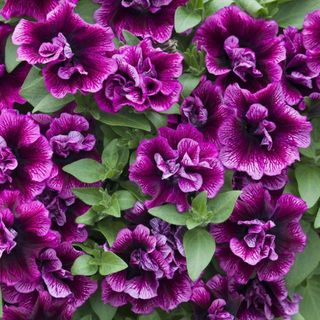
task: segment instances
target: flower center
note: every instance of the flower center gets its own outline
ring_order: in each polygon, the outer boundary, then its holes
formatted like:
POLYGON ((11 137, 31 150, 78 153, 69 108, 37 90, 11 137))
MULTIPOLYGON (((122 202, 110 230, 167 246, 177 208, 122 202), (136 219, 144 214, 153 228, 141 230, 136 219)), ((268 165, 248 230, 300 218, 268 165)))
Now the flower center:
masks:
POLYGON ((3 209, 0 213, 0 259, 5 251, 8 255, 16 245, 17 244, 14 240, 17 236, 17 232, 10 226, 13 224, 13 215, 9 209, 3 209), (8 221, 8 220, 12 220, 12 221, 8 221))
POLYGON ((204 105, 199 97, 194 97, 190 96, 185 99, 181 107, 181 111, 183 116, 188 120, 188 122, 199 128, 206 124, 208 119, 208 112, 204 105))
POLYGON ((267 233, 269 230, 275 227, 274 222, 270 220, 266 222, 256 219, 248 221, 238 221, 238 225, 244 226, 247 230, 245 236, 240 240, 236 238, 231 239, 230 244, 230 248, 233 253, 242 259, 242 260, 251 265, 255 265, 263 259, 268 258, 273 261, 277 260, 278 256, 275 250, 275 235, 267 233))
POLYGON ((72 51, 71 47, 64 35, 61 33, 59 33, 58 36, 53 38, 51 42, 48 42, 42 43, 39 49, 39 54, 43 57, 49 59, 48 62, 53 61, 59 59, 64 60, 71 59, 74 55, 72 51))
POLYGON ((88 151, 92 150, 95 144, 95 139, 93 135, 89 134, 85 136, 78 131, 71 131, 66 135, 56 135, 50 139, 50 144, 55 154, 56 154, 62 157, 67 158, 70 154, 72 152, 88 151))
POLYGON ((11 183, 12 179, 11 175, 12 171, 16 169, 18 165, 18 162, 15 156, 11 150, 7 146, 7 144, 3 137, 0 136, 0 184, 3 184, 7 182, 11 183))
POLYGON ((247 122, 247 129, 249 133, 254 135, 260 137, 261 139, 260 145, 266 145, 269 152, 272 148, 273 142, 272 138, 270 134, 276 129, 276 125, 274 122, 267 120, 269 113, 268 109, 259 103, 255 103, 250 106, 246 114, 247 122))
POLYGON ((49 211, 49 215, 51 219, 55 221, 59 226, 63 226, 66 222, 66 213, 68 205, 63 199, 58 196, 58 192, 50 189, 46 188, 41 195, 36 198, 43 203, 48 211, 49 211))
POLYGON ((233 71, 241 80, 245 82, 247 81, 246 76, 250 75, 256 78, 263 76, 261 72, 256 67, 256 58, 255 54, 251 49, 247 48, 241 48, 239 43, 239 39, 234 36, 229 36, 224 43, 224 49, 228 56, 231 61, 231 65, 233 69, 233 71))
POLYGON ((286 68, 286 77, 292 82, 297 85, 300 85, 310 89, 314 88, 313 87, 313 79, 317 77, 318 73, 313 72, 307 65, 307 59, 306 55, 302 54, 297 54, 290 60, 286 68))
POLYGON ((255 280, 249 288, 245 294, 245 297, 247 302, 248 308, 253 308, 258 311, 258 310, 262 312, 262 313, 266 315, 270 315, 271 316, 267 318, 269 319, 273 319, 271 308, 272 304, 272 301, 270 296, 264 287, 256 280, 255 280))
POLYGON ((130 8, 137 10, 141 12, 148 12, 155 13, 161 9, 161 7, 165 6, 171 3, 173 1, 171 0, 122 0, 121 3, 123 7, 130 8))

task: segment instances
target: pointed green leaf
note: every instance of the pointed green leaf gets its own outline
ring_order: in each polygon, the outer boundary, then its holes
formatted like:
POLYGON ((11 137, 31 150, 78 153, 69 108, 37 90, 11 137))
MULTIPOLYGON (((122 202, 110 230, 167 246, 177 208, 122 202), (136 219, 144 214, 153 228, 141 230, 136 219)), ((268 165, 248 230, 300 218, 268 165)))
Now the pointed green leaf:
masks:
POLYGON ((128 266, 122 259, 115 254, 111 252, 103 252, 101 256, 101 263, 99 269, 100 274, 104 276, 121 271, 127 268, 128 266))
POLYGON ((189 216, 189 214, 185 213, 179 213, 174 205, 162 205, 164 206, 155 207, 149 210, 148 212, 152 215, 161 219, 171 224, 176 225, 180 225, 182 226, 186 225, 186 221, 189 216))
POLYGON ((304 164, 298 164, 295 170, 295 174, 297 181, 298 185, 298 189, 301 196, 307 203, 309 208, 313 207, 319 198, 320 196, 320 168, 315 166, 304 164))
POLYGON ((75 260, 73 265, 71 269, 72 274, 75 275, 80 275, 89 276, 94 274, 98 271, 98 267, 95 262, 93 257, 89 255, 83 255, 81 256, 80 256, 75 260))
POLYGON ((70 174, 82 182, 87 183, 92 183, 104 180, 105 174, 105 169, 103 165, 95 160, 91 159, 82 159, 67 165, 63 167, 63 171, 64 171, 70 174))
POLYGON ((86 204, 91 206, 99 204, 99 203, 103 198, 102 194, 103 190, 102 189, 90 187, 91 188, 76 188, 72 189, 72 191, 75 195, 78 198, 86 204))
POLYGON ((194 281, 198 279, 202 272, 209 264, 214 254, 215 250, 215 242, 213 238, 206 229, 199 228, 189 230, 184 234, 183 243, 185 251, 187 263, 187 268, 190 278, 194 281))
POLYGON ((7 40, 5 50, 5 63, 7 72, 10 73, 22 62, 18 60, 17 55, 17 49, 18 47, 13 44, 12 41, 12 35, 10 35, 7 40))
POLYGON ((215 223, 216 224, 221 223, 227 220, 230 216, 234 208, 235 204, 236 201, 241 193, 241 191, 229 191, 227 192, 221 193, 219 194, 214 198, 208 201, 208 211, 211 211, 212 213, 211 223, 215 223))

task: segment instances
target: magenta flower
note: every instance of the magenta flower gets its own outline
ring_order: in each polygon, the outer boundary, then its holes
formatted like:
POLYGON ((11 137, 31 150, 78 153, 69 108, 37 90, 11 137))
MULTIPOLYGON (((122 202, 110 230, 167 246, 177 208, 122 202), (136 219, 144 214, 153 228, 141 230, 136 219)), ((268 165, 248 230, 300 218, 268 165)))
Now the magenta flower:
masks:
POLYGON ((165 203, 171 203, 176 204, 178 211, 185 211, 189 208, 188 195, 200 191, 207 191, 209 198, 213 198, 220 189, 223 184, 223 168, 217 157, 218 153, 214 144, 205 142, 202 134, 190 124, 180 124, 176 130, 167 127, 159 129, 158 137, 149 140, 145 140, 138 146, 136 161, 129 169, 131 180, 137 183, 145 194, 152 196, 151 200, 146 201, 146 207, 158 206, 165 203))
POLYGON ((50 295, 47 291, 35 292, 28 294, 22 294, 15 291, 12 287, 8 288, 3 286, 2 288, 4 296, 5 303, 3 309, 3 320, 18 320, 35 319, 58 320, 72 320, 73 313, 71 309, 68 305, 66 299, 56 299, 50 296, 50 295), (6 303, 6 298, 10 302, 6 303))
POLYGON ((82 116, 63 112, 57 118, 45 117, 36 117, 38 122, 41 123, 42 128, 52 148, 54 165, 49 178, 46 182, 46 187, 42 193, 38 196, 38 200, 44 203, 49 212, 50 217, 53 223, 53 228, 61 233, 62 240, 83 242, 87 237, 87 233, 83 225, 79 225, 75 223, 76 217, 84 213, 88 208, 77 201, 75 196, 72 191, 73 188, 85 187, 86 185, 62 170, 62 166, 83 158, 97 158, 95 150, 96 139, 92 133, 87 119, 82 116))
POLYGON ((302 252, 306 243, 306 237, 299 223, 302 216, 307 211, 307 206, 304 201, 290 194, 283 195, 276 199, 272 199, 268 191, 263 188, 262 184, 252 184, 244 188, 240 197, 236 203, 234 210, 228 221, 224 223, 216 225, 211 225, 211 231, 216 240, 217 244, 216 256, 222 269, 226 272, 228 276, 233 277, 240 283, 246 283, 255 271, 260 281, 277 281, 287 274, 294 262, 295 256, 298 252, 302 252))
MULTIPOLYGON (((38 262, 41 266, 40 270, 41 278, 36 290, 28 293, 19 292, 15 287, 2 286, 3 297, 5 302, 4 311, 4 319, 11 320, 30 319, 63 320, 71 320, 74 312, 79 307, 96 291, 97 287, 96 282, 87 277, 81 276, 72 276, 70 270, 71 265, 74 261, 81 253, 72 248, 71 244, 64 243, 59 245, 56 249, 47 249, 40 254, 38 262)), ((26 288, 26 286, 18 289, 26 288)))
POLYGON ((67 158, 71 153, 78 153, 82 151, 90 151, 95 147, 96 140, 93 134, 88 133, 89 129, 89 122, 82 116, 74 114, 62 113, 59 117, 53 119, 49 129, 46 133, 46 137, 48 138, 50 145, 55 155, 63 158, 67 158))
MULTIPOLYGON (((292 316, 298 313, 299 308, 300 296, 296 294, 293 295, 292 300, 289 296, 284 279, 272 282, 259 281, 258 279, 252 279, 245 285, 235 283, 234 279, 216 275, 206 283, 206 290, 219 299, 217 300, 223 299, 226 303, 226 308, 230 309, 235 316, 235 319, 244 320, 252 319, 253 320, 272 320, 276 318, 286 319, 287 320, 292 319, 292 316)), ((199 301, 205 301, 198 293, 197 297, 199 301)))
POLYGON ((312 98, 320 98, 320 90, 319 71, 316 71, 308 66, 308 59, 303 42, 303 36, 295 27, 289 27, 284 30, 283 38, 287 53, 287 57, 284 70, 283 81, 285 100, 289 105, 298 105, 300 109, 305 109, 304 100, 304 96, 309 96, 312 98))
POLYGON ((101 4, 101 8, 98 9, 95 14, 96 19, 102 26, 112 26, 117 36, 121 39, 123 39, 122 31, 125 30, 129 31, 137 36, 140 36, 144 38, 149 37, 158 42, 162 43, 168 40, 171 36, 173 30, 174 16, 177 7, 185 4, 188 0, 106 0, 96 0, 97 3, 101 4))
MULTIPOLYGON (((320 14, 320 10, 316 10, 313 12, 308 14, 305 19, 302 32, 303 36, 303 44, 307 51, 307 62, 308 66, 313 72, 320 73, 320 37, 319 33, 320 19, 319 20, 320 14)), ((318 89, 320 86, 320 80, 318 77, 317 81, 318 89)))
POLYGON ((218 77, 218 82, 226 87, 228 84, 239 83, 241 87, 245 87, 251 90, 257 90, 265 87, 268 83, 280 81, 282 73, 279 63, 285 59, 285 48, 280 39, 277 35, 278 31, 278 25, 273 21, 269 21, 261 19, 255 19, 239 9, 237 6, 230 6, 222 9, 208 18, 197 30, 194 39, 199 49, 204 49, 206 52, 206 63, 208 71, 218 77))
MULTIPOLYGON (((25 0, 6 0, 4 6, 0 12, 3 17, 8 20, 13 17, 25 17, 25 16, 34 18, 37 20, 45 20, 48 13, 56 7, 63 0, 28 0, 27 6, 25 0)), ((76 3, 78 0, 66 0, 76 3)))
POLYGON ((52 151, 46 138, 41 134, 39 127, 29 115, 20 115, 14 110, 2 110, 0 117, 0 189, 18 189, 27 197, 32 197, 40 194, 45 186, 45 181, 50 175, 52 167, 52 151))
MULTIPOLYGON (((198 280, 192 287, 192 292, 191 301, 196 305, 195 316, 196 320, 204 319, 215 320, 233 320, 236 318, 225 308, 228 308, 226 300, 220 298, 214 298, 210 286, 210 280, 206 285, 202 280, 198 280)), ((236 301, 233 302, 236 304, 236 301)))
POLYGON ((19 192, 15 191, 2 191, 0 197, 0 263, 1 267, 0 278, 0 282, 10 286, 19 285, 20 281, 25 282, 32 281, 40 275, 36 263, 36 259, 40 251, 46 247, 53 247, 57 246, 59 239, 59 235, 50 229, 51 223, 48 212, 40 201, 22 201, 19 192))
POLYGON ((285 169, 278 175, 274 176, 264 176, 258 181, 254 180, 247 174, 243 172, 236 171, 233 176, 232 181, 233 188, 237 190, 241 190, 246 186, 250 184, 258 182, 262 183, 262 184, 264 188, 269 190, 270 191, 279 191, 282 193, 283 189, 287 183, 288 181, 288 171, 289 170, 285 169))
POLYGON ((264 175, 271 176, 279 175, 285 168, 299 159, 299 148, 305 148, 309 146, 310 140, 311 124, 307 121, 306 117, 302 116, 295 110, 286 104, 281 88, 278 84, 272 84, 254 94, 241 88, 236 84, 228 87, 225 93, 224 100, 224 105, 226 117, 219 131, 219 137, 221 145, 220 159, 227 168, 245 172, 249 174, 253 179, 258 180, 264 175))
POLYGON ((151 312, 158 307, 168 312, 176 307, 183 302, 189 301, 191 293, 190 280, 185 271, 179 270, 175 260, 175 252, 170 245, 165 235, 158 234, 152 235, 149 228, 139 224, 132 232, 130 229, 123 229, 119 232, 115 241, 111 247, 111 251, 115 253, 125 260, 129 266, 126 270, 107 276, 102 283, 102 298, 104 303, 108 303, 116 307, 125 305, 129 302, 132 306, 132 311, 139 314, 146 314, 151 312))
POLYGON ((224 118, 220 106, 222 102, 222 95, 223 93, 220 87, 216 86, 209 80, 208 81, 204 76, 197 87, 192 91, 191 95, 185 98, 181 106, 182 123, 189 123, 196 127, 200 131, 202 132, 206 140, 213 143, 218 144, 218 131, 224 118))
POLYGON ((74 5, 68 2, 63 2, 49 13, 46 21, 42 22, 33 22, 22 19, 17 26, 13 34, 13 42, 21 47, 18 48, 18 56, 20 60, 26 61, 31 64, 46 64, 43 70, 46 85, 51 94, 57 98, 62 98, 69 93, 75 94, 79 90, 83 93, 100 91, 103 81, 112 73, 116 70, 116 62, 107 57, 114 49, 114 45, 112 41, 113 35, 110 29, 103 28, 98 25, 91 25, 82 20, 79 15, 74 13, 74 5))
POLYGON ((10 73, 6 72, 5 59, 5 48, 7 39, 9 35, 12 30, 12 27, 4 23, 0 23, 0 89, 0 110, 9 108, 13 108, 15 103, 23 104, 27 101, 18 94, 30 68, 26 63, 22 63, 18 66, 10 73))
POLYGON ((109 76, 104 83, 102 90, 95 94, 95 98, 100 108, 107 112, 116 112, 125 106, 130 106, 139 111, 143 111, 149 107, 159 112, 169 109, 174 103, 178 102, 182 87, 177 78, 181 75, 183 67, 182 62, 183 58, 181 54, 177 53, 167 53, 158 48, 154 49, 150 40, 145 40, 140 42, 138 46, 122 46, 112 58, 118 63, 118 69, 116 73, 109 76))

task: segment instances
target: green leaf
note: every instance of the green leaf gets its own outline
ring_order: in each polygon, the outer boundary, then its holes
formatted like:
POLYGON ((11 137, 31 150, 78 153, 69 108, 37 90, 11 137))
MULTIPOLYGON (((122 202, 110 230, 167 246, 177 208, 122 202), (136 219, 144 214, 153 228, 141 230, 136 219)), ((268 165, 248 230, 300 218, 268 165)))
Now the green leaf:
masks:
POLYGON ((126 111, 124 110, 119 111, 121 112, 115 113, 100 113, 100 115, 98 119, 97 120, 108 125, 113 126, 127 127, 139 129, 146 131, 151 131, 151 128, 150 123, 144 115, 126 111))
POLYGON ((178 7, 175 13, 174 25, 177 33, 181 33, 186 31, 191 28, 195 27, 197 25, 201 22, 201 13, 185 6, 180 6, 182 7, 178 7))
POLYGON ((306 281, 306 284, 303 286, 299 286, 297 290, 302 296, 303 298, 300 303, 299 310, 300 314, 304 317, 305 320, 315 320, 319 319, 320 297, 320 275, 314 276, 306 281))
POLYGON ((79 0, 75 9, 75 12, 79 14, 83 20, 84 19, 86 22, 91 23, 95 23, 94 14, 94 13, 99 7, 99 5, 90 0, 79 0))
POLYGON ((157 112, 150 111, 146 111, 145 114, 146 116, 156 129, 163 127, 167 125, 167 117, 164 115, 157 112))
POLYGON ((115 240, 119 231, 124 228, 126 227, 125 223, 120 220, 112 220, 109 218, 103 220, 97 224, 97 230, 102 233, 108 242, 109 245, 111 246, 115 240))
POLYGON ((129 209, 133 207, 136 201, 136 199, 129 191, 123 190, 119 190, 114 193, 116 196, 118 200, 119 204, 121 210, 125 210, 129 209))
POLYGON ((219 194, 214 198, 208 201, 208 210, 212 212, 211 223, 215 223, 216 224, 221 223, 227 220, 230 216, 234 208, 235 204, 236 201, 241 193, 241 191, 230 191, 222 193, 219 194))
POLYGON ((139 44, 140 40, 134 35, 130 32, 126 30, 123 30, 122 33, 125 39, 126 44, 129 45, 134 46, 139 44))
POLYGON ((92 309, 99 318, 101 320, 112 320, 117 312, 117 308, 113 307, 112 306, 108 304, 104 304, 102 301, 100 290, 98 290, 90 299, 89 301, 92 308, 92 309))
POLYGON ((260 15, 265 15, 267 14, 267 10, 256 0, 235 0, 236 3, 240 6, 246 11, 250 14, 256 17, 260 15))
POLYGON ((116 166, 119 158, 118 151, 119 148, 118 143, 119 143, 118 139, 113 139, 104 149, 102 155, 102 161, 103 163, 106 167, 114 169, 116 166))
POLYGON ((81 275, 88 276, 93 275, 98 271, 98 267, 93 257, 89 255, 82 255, 77 258, 74 262, 73 267, 72 265, 71 271, 73 275, 81 275))
POLYGON ((76 188, 72 189, 72 191, 75 195, 75 196, 81 200, 86 204, 91 206, 99 204, 99 203, 103 198, 102 194, 103 190, 102 189, 90 187, 91 188, 76 188))
POLYGON ((318 265, 320 261, 320 239, 317 233, 308 225, 307 235, 308 239, 306 248, 303 252, 298 254, 294 264, 287 276, 286 279, 288 287, 292 289, 298 285, 310 275, 318 265))
POLYGON ((74 100, 74 98, 71 94, 62 99, 55 99, 47 90, 45 86, 43 78, 41 72, 37 67, 33 67, 30 71, 21 89, 20 94, 23 97, 34 107, 33 112, 37 112, 50 113, 60 110, 64 106, 70 102, 74 100))
POLYGON ((316 218, 314 222, 314 228, 316 229, 320 228, 320 207, 317 212, 316 218))
POLYGON ((161 320, 161 318, 157 311, 155 311, 151 314, 147 315, 142 315, 138 317, 138 320, 161 320))
POLYGON ((307 203, 309 208, 313 207, 319 198, 320 196, 320 168, 310 165, 302 164, 298 164, 295 170, 295 174, 297 181, 298 185, 298 189, 301 196, 307 203))
POLYGON ((205 216, 207 213, 207 193, 208 192, 204 191, 200 193, 192 200, 192 213, 196 215, 197 216, 205 216))
POLYGON ((111 197, 111 201, 109 206, 107 206, 105 212, 109 215, 113 216, 114 217, 120 218, 121 216, 121 211, 119 202, 117 197, 114 193, 111 197))
POLYGON ((273 18, 278 22, 280 26, 284 28, 288 26, 295 26, 298 28, 302 28, 303 22, 306 14, 320 8, 320 4, 319 0, 291 0, 293 1, 279 5, 279 10, 273 18))
POLYGON ((212 0, 214 1, 209 1, 205 6, 205 16, 207 17, 211 15, 221 9, 234 3, 234 1, 232 0, 212 0))
POLYGON ((179 79, 179 80, 183 86, 183 88, 182 97, 184 98, 190 95, 192 91, 196 88, 200 81, 200 77, 199 76, 195 76, 189 73, 184 73, 179 79))
POLYGON ((70 174, 75 177, 82 182, 87 183, 92 183, 104 180, 105 174, 105 169, 103 165, 95 160, 91 159, 82 159, 67 165, 63 167, 63 171, 64 171, 70 174))
POLYGON ((173 205, 162 205, 164 206, 155 207, 149 210, 148 212, 152 215, 161 219, 169 223, 174 225, 178 225, 182 226, 186 225, 186 221, 189 216, 189 214, 185 213, 181 213, 177 212, 176 207, 173 205))
POLYGON ((90 208, 86 213, 82 215, 77 217, 76 219, 76 223, 81 224, 90 225, 94 225, 96 221, 100 220, 99 219, 99 216, 97 212, 92 208, 90 208))
POLYGON ((99 269, 100 274, 104 276, 118 272, 123 270, 127 268, 128 266, 122 259, 115 254, 111 252, 102 252, 101 259, 101 263, 99 269))
POLYGON ((293 316, 293 320, 307 320, 299 313, 293 316))
POLYGON ((163 114, 170 115, 175 114, 179 115, 180 113, 180 108, 179 104, 175 103, 177 104, 175 104, 169 109, 165 111, 162 111, 161 114, 163 114))
POLYGON ((2 292, 0 288, 0 318, 2 318, 3 314, 3 309, 2 296, 2 292))
POLYGON ((18 46, 15 46, 12 42, 12 35, 10 35, 7 40, 5 50, 5 63, 7 72, 10 73, 19 65, 21 61, 18 60, 17 55, 17 50, 18 46))
POLYGON ((194 281, 198 279, 201 273, 207 266, 210 262, 214 254, 215 250, 215 243, 212 237, 209 232, 204 229, 200 228, 189 230, 184 234, 183 243, 185 251, 187 263, 187 268, 189 276, 194 281))

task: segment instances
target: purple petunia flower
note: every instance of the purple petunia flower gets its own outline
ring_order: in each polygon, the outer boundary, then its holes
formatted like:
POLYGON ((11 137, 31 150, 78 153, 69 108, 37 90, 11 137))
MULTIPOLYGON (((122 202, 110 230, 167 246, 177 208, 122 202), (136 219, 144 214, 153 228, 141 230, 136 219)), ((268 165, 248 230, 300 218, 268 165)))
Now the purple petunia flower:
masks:
POLYGON ((27 101, 18 94, 26 77, 30 68, 26 63, 22 63, 19 65, 10 73, 6 72, 5 59, 5 48, 7 39, 12 30, 12 26, 0 22, 0 89, 0 110, 9 108, 13 108, 15 103, 23 104, 27 101))
POLYGON ((254 180, 247 174, 243 172, 235 171, 232 180, 232 185, 235 190, 241 190, 246 186, 252 183, 261 182, 264 188, 269 190, 270 191, 280 191, 282 192, 284 188, 288 181, 288 171, 289 170, 285 169, 278 175, 274 176, 264 176, 258 181, 254 180))
POLYGON ((146 314, 151 312, 157 307, 167 311, 174 310, 180 303, 189 301, 191 293, 190 281, 184 268, 179 268, 175 259, 175 251, 165 235, 152 230, 142 225, 138 225, 133 230, 127 229, 123 229, 119 232, 115 241, 111 247, 111 251, 118 255, 127 262, 129 267, 125 270, 108 276, 103 280, 102 287, 102 298, 104 303, 108 303, 116 307, 125 305, 129 302, 132 306, 132 311, 139 314, 146 314))
POLYGON ((283 38, 287 53, 287 57, 284 70, 283 81, 285 100, 289 105, 298 105, 300 109, 305 109, 304 100, 303 100, 305 96, 309 96, 312 98, 320 98, 320 90, 319 71, 316 71, 308 66, 308 59, 303 42, 303 36, 296 27, 289 27, 284 30, 283 38))
POLYGON ((43 204, 38 201, 22 201, 19 192, 15 191, 3 191, 0 195, 0 237, 1 241, 0 246, 0 283, 12 286, 17 285, 22 281, 32 281, 39 276, 39 272, 36 263, 37 256, 42 249, 46 247, 53 247, 57 246, 59 240, 59 235, 51 230, 51 222, 48 213, 43 204))
POLYGON ((282 73, 282 69, 279 63, 285 59, 285 48, 278 36, 277 38, 278 28, 276 22, 253 18, 236 6, 230 6, 222 9, 208 18, 197 30, 194 39, 199 49, 204 49, 206 52, 206 64, 208 71, 218 77, 217 81, 225 87, 229 84, 236 83, 251 90, 257 90, 265 87, 268 83, 280 81, 282 73))
POLYGON ((96 0, 97 3, 101 4, 101 8, 98 9, 95 14, 96 19, 102 26, 112 26, 117 36, 121 39, 123 39, 122 31, 127 30, 137 36, 140 36, 144 38, 149 37, 158 42, 162 43, 168 40, 171 36, 173 30, 174 16, 177 7, 185 4, 188 0, 96 0))
MULTIPOLYGON (((192 287, 192 292, 191 301, 195 303, 196 307, 195 314, 194 316, 195 320, 207 319, 212 320, 235 320, 234 316, 228 311, 226 310, 227 304, 226 300, 220 297, 218 298, 213 298, 213 295, 211 291, 210 284, 210 280, 206 285, 202 280, 198 280, 192 287)), ((237 299, 236 298, 234 302, 235 304, 237 299)))
POLYGON ((294 261, 296 253, 303 251, 306 243, 306 237, 299 223, 302 216, 307 211, 307 206, 304 201, 292 195, 288 194, 283 195, 276 199, 272 199, 268 191, 263 188, 262 184, 253 184, 245 187, 236 203, 234 210, 229 219, 224 223, 216 225, 211 225, 211 232, 215 238, 217 243, 216 256, 222 269, 226 272, 228 276, 233 277, 240 283, 246 283, 255 271, 260 281, 276 281, 282 278, 290 269, 294 261))
MULTIPOLYGON (((307 63, 309 68, 314 72, 320 73, 320 37, 319 33, 320 21, 319 16, 320 18, 320 10, 316 10, 313 12, 308 14, 305 19, 302 32, 303 36, 303 43, 307 51, 307 63)), ((318 78, 317 81, 318 88, 320 88, 320 78, 318 78)))
POLYGON ((282 170, 299 159, 299 148, 305 148, 309 146, 310 142, 310 134, 312 127, 305 117, 300 115, 296 110, 286 104, 280 85, 276 84, 272 84, 254 94, 241 88, 236 84, 228 87, 225 93, 224 100, 224 105, 226 117, 219 131, 219 139, 222 146, 220 151, 220 158, 223 164, 228 168, 248 173, 255 180, 260 180, 263 175, 274 176, 281 174, 282 170))
POLYGON ((4 303, 3 312, 3 320, 23 320, 30 319, 35 320, 35 319, 58 320, 71 320, 73 312, 67 303, 66 299, 56 299, 50 296, 50 294, 46 291, 39 291, 41 292, 34 291, 33 293, 25 294, 20 293, 15 290, 14 287, 8 287, 3 285, 1 288, 2 290, 4 303))
MULTIPOLYGON (((38 20, 45 20, 48 13, 55 8, 58 4, 65 0, 28 0, 28 3, 26 4, 25 0, 5 0, 5 4, 0 13, 4 18, 8 20, 13 17, 22 17, 26 16, 34 18, 38 20)), ((66 0, 75 3, 78 1, 76 0, 66 0)))
POLYGON ((36 117, 38 122, 40 122, 43 130, 52 148, 54 165, 49 178, 46 182, 46 187, 42 193, 37 198, 46 205, 53 223, 53 228, 60 232, 64 241, 74 241, 83 242, 87 237, 87 233, 84 227, 75 223, 76 217, 84 213, 88 208, 77 201, 75 196, 72 191, 73 188, 85 187, 86 185, 62 170, 62 166, 83 158, 97 158, 95 150, 96 139, 90 131, 90 125, 85 117, 75 114, 71 114, 63 112, 57 118, 36 117))
POLYGON ((130 179, 138 184, 144 193, 152 196, 152 200, 145 201, 148 208, 160 205, 166 203, 171 203, 176 204, 178 210, 182 212, 189 208, 188 195, 194 192, 203 191, 207 191, 209 198, 213 198, 222 187, 224 179, 223 174, 224 170, 220 162, 217 157, 218 153, 214 144, 205 142, 202 134, 190 124, 180 124, 176 130, 166 127, 159 129, 158 137, 148 140, 143 141, 138 147, 136 161, 129 169, 130 175, 130 179))
POLYGON ((118 68, 117 72, 109 76, 104 83, 102 90, 95 94, 95 98, 99 107, 106 112, 117 112, 125 106, 130 106, 139 111, 144 111, 147 107, 159 112, 169 109, 174 103, 178 102, 182 87, 177 78, 181 75, 183 67, 182 64, 183 56, 179 53, 169 53, 163 52, 160 48, 154 49, 150 40, 145 40, 140 42, 138 46, 122 46, 112 58, 117 62, 118 68))
POLYGON ((46 64, 43 71, 46 86, 52 95, 57 98, 62 98, 69 93, 75 94, 79 90, 83 93, 99 91, 102 87, 103 81, 112 73, 116 70, 116 62, 107 56, 114 50, 114 45, 112 41, 113 34, 110 28, 106 29, 98 25, 91 25, 82 20, 79 15, 74 13, 74 5, 68 2, 63 2, 48 14, 46 22, 33 22, 22 19, 15 28, 12 39, 15 44, 20 46, 17 52, 20 60, 26 61, 31 64, 46 64))
POLYGON ((192 91, 191 95, 185 98, 181 106, 181 110, 182 122, 191 124, 204 134, 205 139, 218 145, 218 131, 224 118, 220 106, 222 102, 222 91, 220 87, 216 86, 209 80, 208 81, 204 76, 197 87, 192 91))
POLYGON ((49 129, 46 133, 46 137, 47 137, 54 153, 56 155, 63 158, 67 158, 71 153, 78 153, 82 151, 90 151, 95 147, 96 140, 93 134, 88 133, 89 129, 89 122, 82 116, 74 114, 63 113, 57 118, 53 119, 49 129))
POLYGON ((75 310, 83 304, 97 289, 97 283, 89 278, 84 276, 73 276, 70 271, 72 265, 76 258, 80 256, 82 253, 74 249, 70 243, 61 243, 58 247, 45 249, 38 255, 37 262, 39 273, 38 277, 29 282, 24 278, 15 287, 3 286, 3 292, 4 300, 6 304, 4 313, 5 319, 20 319, 18 315, 25 316, 31 314, 33 319, 59 319, 64 320, 71 319, 75 310), (17 318, 13 318, 15 314, 17 318))
POLYGON ((45 181, 50 175, 52 167, 52 151, 46 138, 40 132, 40 128, 29 115, 19 115, 17 111, 13 110, 2 110, 0 117, 0 189, 19 189, 27 198, 35 196, 42 192, 45 185, 45 181))
MULTIPOLYGON (((299 303, 301 299, 299 295, 294 294, 292 299, 289 298, 285 282, 283 279, 272 282, 259 281, 258 279, 252 279, 245 285, 238 284, 231 278, 224 277, 220 275, 216 275, 206 283, 206 288, 210 293, 226 302, 226 308, 233 311, 232 312, 237 320, 272 320, 276 318, 288 320, 292 319, 292 316, 298 313, 299 307, 299 303)), ((198 300, 202 301, 205 300, 198 295, 198 300)))

